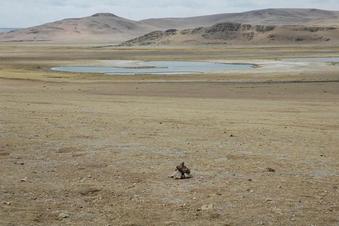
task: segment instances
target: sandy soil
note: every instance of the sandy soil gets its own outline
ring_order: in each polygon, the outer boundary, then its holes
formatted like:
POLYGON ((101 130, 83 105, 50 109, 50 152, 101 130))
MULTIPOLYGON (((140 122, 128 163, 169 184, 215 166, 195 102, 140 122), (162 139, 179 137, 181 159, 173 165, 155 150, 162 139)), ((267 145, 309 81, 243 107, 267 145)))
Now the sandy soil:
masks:
POLYGON ((236 74, 171 77, 117 77, 98 75, 65 74, 48 71, 49 67, 73 61, 127 59, 195 59, 208 60, 253 59, 256 54, 259 59, 267 58, 305 56, 335 56, 336 48, 299 47, 294 48, 274 47, 266 49, 175 49, 140 49, 120 50, 109 48, 100 48, 48 46, 0 46, 0 225, 339 225, 339 140, 339 69, 336 65, 305 71, 277 71, 236 74), (174 180, 167 177, 182 160, 192 169, 193 178, 188 180, 174 180), (266 168, 272 168, 276 172, 269 172, 266 168))

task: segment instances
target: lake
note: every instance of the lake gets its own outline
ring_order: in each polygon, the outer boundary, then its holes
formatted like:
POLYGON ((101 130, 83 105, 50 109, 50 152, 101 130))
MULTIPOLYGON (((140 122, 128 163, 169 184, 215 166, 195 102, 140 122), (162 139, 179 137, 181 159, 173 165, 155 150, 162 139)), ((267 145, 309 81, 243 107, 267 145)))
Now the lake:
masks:
MULTIPOLYGON (((89 73, 99 73, 111 75, 135 75, 156 74, 160 75, 173 74, 186 74, 209 73, 220 73, 229 71, 240 70, 247 70, 252 68, 255 66, 252 64, 241 64, 205 62, 181 61, 150 61, 146 62, 134 61, 136 62, 131 61, 127 64, 123 64, 119 65, 118 63, 113 66, 72 66, 54 67, 50 70, 57 71, 66 72, 89 73)), ((122 61, 116 61, 119 62, 124 62, 122 61)))

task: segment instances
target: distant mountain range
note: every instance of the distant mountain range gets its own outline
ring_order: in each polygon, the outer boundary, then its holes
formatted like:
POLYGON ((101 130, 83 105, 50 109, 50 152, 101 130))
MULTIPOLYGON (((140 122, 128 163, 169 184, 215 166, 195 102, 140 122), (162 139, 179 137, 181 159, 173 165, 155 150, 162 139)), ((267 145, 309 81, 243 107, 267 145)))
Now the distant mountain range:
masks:
POLYGON ((315 9, 265 9, 261 10, 257 10, 240 13, 230 13, 184 18, 174 18, 152 19, 143 20, 144 23, 165 29, 172 28, 180 29, 210 26, 220 23, 237 23, 257 25, 328 25, 335 25, 339 24, 339 11, 331 11, 315 9))
POLYGON ((141 45, 166 45, 205 44, 255 44, 278 43, 286 44, 295 43, 330 43, 339 41, 339 12, 314 9, 265 9, 239 13, 231 13, 185 18, 169 18, 151 19, 136 21, 123 18, 110 13, 99 13, 89 17, 68 19, 63 20, 34 27, 16 30, 5 33, 0 33, 0 42, 35 42, 42 41, 47 42, 82 43, 110 43, 114 44, 121 43, 128 46, 141 45))

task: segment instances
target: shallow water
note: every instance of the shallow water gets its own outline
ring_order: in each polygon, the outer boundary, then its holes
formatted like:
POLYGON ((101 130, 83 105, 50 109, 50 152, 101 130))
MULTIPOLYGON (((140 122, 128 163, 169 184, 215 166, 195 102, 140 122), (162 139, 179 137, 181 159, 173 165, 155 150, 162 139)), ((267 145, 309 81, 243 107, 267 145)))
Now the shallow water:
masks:
POLYGON ((185 74, 208 73, 220 73, 232 70, 245 70, 250 69, 255 66, 251 64, 227 64, 223 63, 203 62, 176 61, 175 61, 152 61, 148 62, 130 62, 127 66, 126 64, 122 65, 106 66, 75 66, 55 67, 51 70, 57 71, 68 72, 91 73, 100 73, 112 75, 130 75, 153 74, 185 74))
POLYGON ((339 57, 328 57, 320 58, 314 57, 316 58, 291 58, 286 60, 286 61, 293 62, 312 62, 329 63, 338 63, 339 61, 339 57))
POLYGON ((3 32, 8 32, 16 30, 15 28, 0 28, 0 33, 3 32))

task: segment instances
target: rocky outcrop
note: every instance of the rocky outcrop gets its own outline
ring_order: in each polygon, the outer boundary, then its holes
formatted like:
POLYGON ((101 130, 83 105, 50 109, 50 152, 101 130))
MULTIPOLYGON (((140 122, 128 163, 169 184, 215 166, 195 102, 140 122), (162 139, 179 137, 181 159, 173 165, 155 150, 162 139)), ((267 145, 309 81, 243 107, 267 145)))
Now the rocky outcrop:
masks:
POLYGON ((209 27, 199 27, 191 29, 178 30, 174 29, 153 32, 131 40, 122 43, 123 46, 146 45, 179 45, 188 43, 201 44, 274 44, 272 43, 281 44, 306 43, 320 43, 332 41, 339 41, 339 31, 337 27, 333 26, 312 26, 290 25, 275 26, 273 25, 258 25, 235 23, 219 23, 209 27))
POLYGON ((124 42, 119 45, 124 46, 144 45, 151 45, 160 40, 167 37, 171 36, 176 35, 178 31, 175 29, 168 29, 170 30, 162 31, 154 31, 140 37, 124 42))

